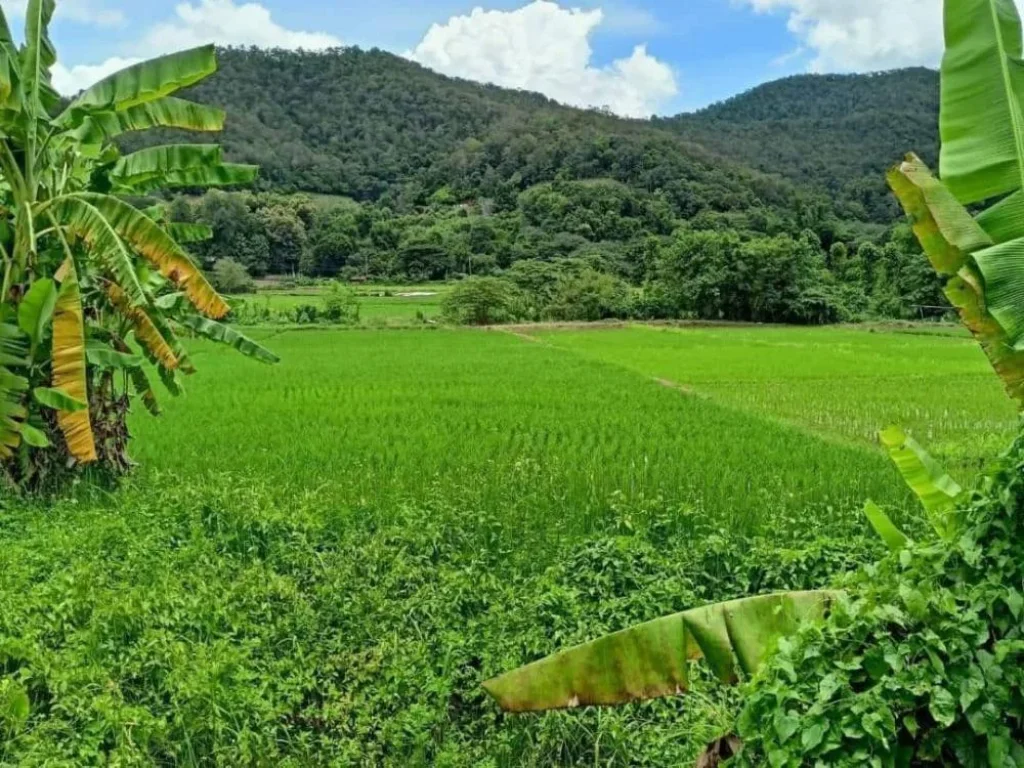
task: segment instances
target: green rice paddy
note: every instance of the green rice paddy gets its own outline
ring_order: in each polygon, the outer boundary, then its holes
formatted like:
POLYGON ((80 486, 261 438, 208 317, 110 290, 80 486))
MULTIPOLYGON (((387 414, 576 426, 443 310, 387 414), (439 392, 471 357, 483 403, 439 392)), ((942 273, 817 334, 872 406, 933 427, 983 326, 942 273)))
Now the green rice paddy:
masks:
POLYGON ((610 710, 504 718, 481 690, 481 680, 552 651, 637 622, 712 601, 766 591, 823 587, 839 574, 877 557, 881 547, 859 511, 870 496, 913 533, 920 516, 873 434, 891 422, 908 427, 965 481, 1013 432, 1015 413, 978 350, 960 335, 874 332, 865 329, 677 328, 536 328, 513 330, 371 330, 258 328, 249 332, 281 356, 281 365, 266 367, 204 342, 190 343, 198 373, 158 421, 141 412, 131 418, 139 471, 114 494, 88 490, 50 505, 0 500, 0 684, 9 675, 29 692, 30 712, 16 727, 0 705, 1 765, 374 766, 672 766, 686 764, 729 723, 736 692, 699 677, 688 697, 610 710))

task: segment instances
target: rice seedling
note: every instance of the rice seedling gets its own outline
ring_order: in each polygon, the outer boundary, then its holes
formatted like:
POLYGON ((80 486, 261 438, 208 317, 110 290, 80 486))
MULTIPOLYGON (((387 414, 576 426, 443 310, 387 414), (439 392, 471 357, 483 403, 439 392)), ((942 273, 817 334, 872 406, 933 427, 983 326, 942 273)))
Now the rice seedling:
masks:
POLYGON ((194 356, 208 373, 178 402, 169 403, 159 428, 141 419, 134 423, 141 464, 172 471, 231 470, 274 480, 283 495, 327 486, 340 503, 366 508, 434 497, 457 499, 463 506, 504 513, 513 538, 582 533, 591 528, 595 516, 607 515, 612 498, 631 503, 658 498, 698 508, 710 517, 752 531, 774 514, 808 514, 807 509, 856 509, 867 495, 897 505, 905 498, 884 457, 860 447, 826 443, 795 429, 682 394, 626 370, 497 332, 447 331, 294 331, 274 336, 272 344, 284 361, 276 369, 251 376, 249 367, 201 346, 194 356))
POLYGON ((831 328, 657 328, 636 326, 597 333, 546 331, 537 335, 548 343, 649 376, 676 383, 718 402, 794 424, 826 437, 867 446, 877 445, 877 431, 893 423, 904 427, 936 455, 968 475, 983 457, 993 456, 1015 431, 1016 412, 974 341, 962 334, 917 334, 831 328))

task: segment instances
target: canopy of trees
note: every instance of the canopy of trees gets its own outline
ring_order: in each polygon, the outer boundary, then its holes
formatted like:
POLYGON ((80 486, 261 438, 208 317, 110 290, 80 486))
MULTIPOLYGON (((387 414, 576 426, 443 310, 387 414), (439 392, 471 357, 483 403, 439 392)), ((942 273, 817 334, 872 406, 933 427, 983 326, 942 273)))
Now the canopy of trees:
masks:
POLYGON ((942 311, 945 302, 928 272, 915 266, 917 249, 885 187, 884 171, 911 145, 928 157, 936 150, 937 76, 924 68, 869 76, 802 76, 771 83, 697 113, 656 121, 635 121, 557 105, 542 96, 447 78, 385 52, 348 49, 320 52, 222 50, 218 74, 190 90, 192 99, 227 107, 232 117, 222 138, 230 159, 262 165, 258 189, 171 200, 172 220, 210 224, 214 238, 194 248, 207 267, 231 258, 256 277, 266 274, 421 281, 502 274, 523 290, 510 314, 570 318, 626 315, 797 322, 826 322, 866 316, 911 317, 942 311))
POLYGON ((232 117, 222 138, 229 159, 261 165, 262 190, 315 192, 388 203, 403 210, 436 203, 486 199, 497 211, 514 208, 518 194, 544 181, 610 178, 644 192, 658 192, 676 216, 688 219, 706 212, 740 212, 766 208, 796 215, 819 209, 842 218, 889 224, 895 214, 881 175, 911 145, 928 161, 936 151, 937 76, 923 69, 868 76, 803 76, 775 82, 698 113, 650 122, 621 119, 601 113, 563 107, 539 95, 447 78, 389 53, 351 48, 322 52, 221 50, 219 73, 191 90, 190 98, 226 108, 232 117))

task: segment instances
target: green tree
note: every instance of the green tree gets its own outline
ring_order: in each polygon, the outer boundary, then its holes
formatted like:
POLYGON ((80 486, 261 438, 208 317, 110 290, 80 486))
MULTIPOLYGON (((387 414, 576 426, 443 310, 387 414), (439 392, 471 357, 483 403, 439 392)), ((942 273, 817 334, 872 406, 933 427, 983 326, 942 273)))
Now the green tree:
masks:
POLYGON ((623 281, 610 275, 601 273, 591 269, 586 269, 577 274, 562 275, 558 282, 552 299, 545 311, 546 315, 556 320, 567 321, 595 321, 607 319, 628 317, 631 305, 629 286, 623 281))
POLYGON ((308 245, 308 237, 306 225, 295 209, 282 205, 272 205, 271 207, 259 209, 257 216, 264 229, 266 238, 269 244, 270 262, 270 271, 279 274, 296 274, 308 245))
POLYGON ((220 259, 214 266, 211 273, 211 281, 214 287, 219 291, 226 294, 238 294, 251 293, 255 291, 255 284, 252 278, 242 264, 231 259, 220 259))
POLYGON ((451 323, 463 325, 488 325, 512 322, 522 318, 522 297, 514 284, 500 278, 488 277, 471 277, 461 282, 445 296, 442 305, 442 313, 445 320, 451 323))

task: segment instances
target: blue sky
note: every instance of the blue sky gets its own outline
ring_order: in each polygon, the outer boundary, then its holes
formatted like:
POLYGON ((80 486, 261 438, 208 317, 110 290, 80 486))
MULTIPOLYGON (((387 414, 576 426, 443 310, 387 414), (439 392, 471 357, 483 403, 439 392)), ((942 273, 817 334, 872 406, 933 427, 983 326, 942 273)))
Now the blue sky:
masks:
MULTIPOLYGON (((387 49, 449 74, 539 90, 557 99, 583 106, 607 106, 620 113, 638 116, 686 111, 728 97, 768 80, 804 71, 862 71, 914 64, 935 64, 940 42, 938 0, 471 0, 59 0, 53 31, 62 62, 54 81, 65 90, 73 90, 129 61, 201 42, 319 48, 339 43, 387 49)), ((0 0, 16 28, 26 0, 0 0)))

